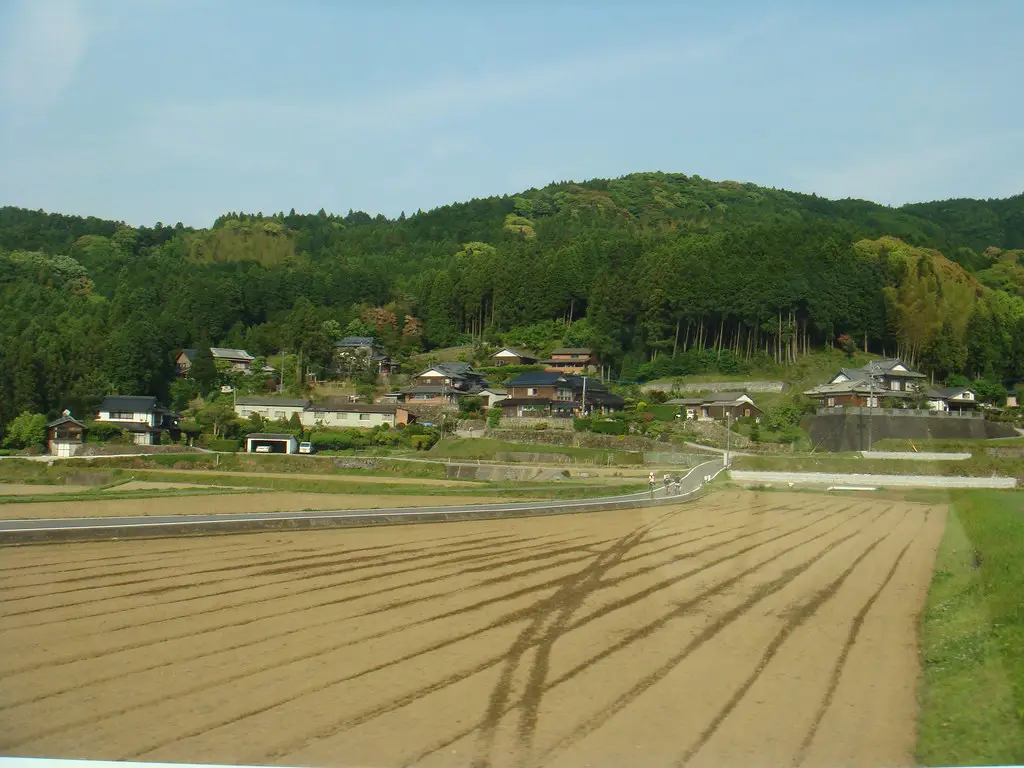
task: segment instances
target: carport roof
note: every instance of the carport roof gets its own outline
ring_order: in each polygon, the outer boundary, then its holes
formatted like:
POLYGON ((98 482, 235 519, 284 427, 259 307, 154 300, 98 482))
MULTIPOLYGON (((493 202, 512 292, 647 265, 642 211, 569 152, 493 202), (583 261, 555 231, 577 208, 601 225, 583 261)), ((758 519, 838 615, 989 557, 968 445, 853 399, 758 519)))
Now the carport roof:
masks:
POLYGON ((286 440, 297 439, 294 435, 279 433, 252 433, 247 436, 246 440, 286 440))

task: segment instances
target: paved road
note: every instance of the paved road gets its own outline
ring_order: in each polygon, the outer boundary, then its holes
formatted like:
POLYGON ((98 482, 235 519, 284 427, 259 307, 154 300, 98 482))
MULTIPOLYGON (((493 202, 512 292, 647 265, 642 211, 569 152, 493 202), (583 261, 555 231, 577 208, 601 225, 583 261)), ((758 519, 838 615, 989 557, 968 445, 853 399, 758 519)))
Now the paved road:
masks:
POLYGON ((116 538, 128 536, 197 534, 261 529, 388 524, 437 520, 480 519, 620 508, 658 503, 674 498, 682 500, 696 493, 703 485, 706 477, 715 475, 723 469, 721 460, 717 459, 696 466, 683 476, 679 495, 667 494, 662 487, 653 493, 645 492, 600 498, 430 507, 408 507, 241 514, 186 515, 7 520, 0 522, 0 543, 17 543, 21 541, 52 541, 91 538, 116 538))

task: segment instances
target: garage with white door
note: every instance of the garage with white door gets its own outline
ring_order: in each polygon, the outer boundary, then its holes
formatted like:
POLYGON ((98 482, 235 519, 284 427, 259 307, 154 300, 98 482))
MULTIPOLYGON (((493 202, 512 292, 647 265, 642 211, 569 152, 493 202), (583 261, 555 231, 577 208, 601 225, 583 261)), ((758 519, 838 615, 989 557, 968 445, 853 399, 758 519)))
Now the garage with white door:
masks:
POLYGON ((298 447, 298 440, 294 435, 279 433, 251 433, 246 438, 246 453, 269 453, 290 454, 297 453, 298 447))

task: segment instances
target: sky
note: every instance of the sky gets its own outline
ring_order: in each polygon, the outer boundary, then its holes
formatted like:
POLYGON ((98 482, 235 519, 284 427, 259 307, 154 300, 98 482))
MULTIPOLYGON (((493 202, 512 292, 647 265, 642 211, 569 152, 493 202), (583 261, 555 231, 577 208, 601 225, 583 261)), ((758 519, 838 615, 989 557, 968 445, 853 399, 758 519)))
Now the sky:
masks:
POLYGON ((493 194, 510 194, 549 183, 659 170, 891 204, 958 197, 1004 197, 1024 191, 1024 1, 855 2, 521 1, 515 3, 319 0, 0 0, 0 204, 127 221, 207 226, 224 211, 365 211, 390 217, 493 194))

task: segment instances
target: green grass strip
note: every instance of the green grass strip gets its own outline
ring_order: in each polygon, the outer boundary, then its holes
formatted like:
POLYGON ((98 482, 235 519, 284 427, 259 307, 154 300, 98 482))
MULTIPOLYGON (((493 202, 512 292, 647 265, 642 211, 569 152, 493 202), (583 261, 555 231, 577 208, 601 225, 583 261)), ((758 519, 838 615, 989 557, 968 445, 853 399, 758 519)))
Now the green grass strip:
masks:
POLYGON ((923 678, 921 688, 917 758, 920 765, 1001 765, 1024 764, 1024 492, 964 491, 955 493, 947 527, 936 561, 932 585, 921 627, 923 678))

